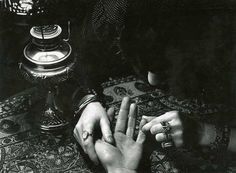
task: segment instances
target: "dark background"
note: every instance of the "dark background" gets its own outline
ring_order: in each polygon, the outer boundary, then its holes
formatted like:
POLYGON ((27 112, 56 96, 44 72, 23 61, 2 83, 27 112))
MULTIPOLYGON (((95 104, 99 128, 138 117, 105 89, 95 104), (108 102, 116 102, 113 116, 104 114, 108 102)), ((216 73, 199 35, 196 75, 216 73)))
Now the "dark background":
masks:
MULTIPOLYGON (((234 1, 200 1, 196 2, 186 1, 182 1, 178 3, 174 1, 148 1, 144 3, 133 1, 128 1, 127 8, 124 3, 116 4, 111 0, 104 5, 106 19, 99 21, 101 25, 94 24, 94 14, 101 9, 95 2, 81 8, 72 20, 72 34, 70 42, 72 44, 74 56, 79 60, 76 77, 81 85, 94 86, 105 80, 110 76, 118 76, 130 74, 135 72, 136 74, 146 76, 148 70, 167 74, 167 78, 168 87, 173 94, 180 97, 200 98, 209 102, 225 103, 234 102, 235 89, 234 85, 235 53, 235 18, 234 1), (122 31, 121 40, 119 44, 123 54, 115 54, 120 50, 115 50, 116 48, 111 47, 116 36, 116 26, 124 24, 125 27, 122 31), (124 13, 124 17, 117 17, 124 13), (119 7, 117 12, 115 7, 119 7), (119 12, 125 9, 122 13, 119 12)), ((30 26, 15 25, 12 17, 1 14, 0 21, 0 93, 1 100, 31 85, 22 78, 18 69, 18 63, 22 57, 22 50, 29 40, 29 30, 30 26)), ((61 24, 65 26, 64 20, 61 24)))

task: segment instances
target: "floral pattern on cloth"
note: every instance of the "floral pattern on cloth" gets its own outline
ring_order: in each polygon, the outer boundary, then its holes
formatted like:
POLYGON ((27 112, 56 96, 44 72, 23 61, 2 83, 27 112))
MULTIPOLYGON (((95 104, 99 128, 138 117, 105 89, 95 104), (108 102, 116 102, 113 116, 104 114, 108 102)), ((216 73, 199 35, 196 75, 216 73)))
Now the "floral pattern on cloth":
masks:
MULTIPOLYGON (((94 166, 84 154, 72 135, 72 127, 64 131, 57 134, 49 134, 41 133, 39 130, 32 127, 28 120, 32 117, 29 112, 30 108, 35 104, 37 99, 41 97, 36 88, 32 88, 25 91, 0 102, 0 173, 6 173, 23 172, 32 173, 55 172, 71 173, 78 172, 83 173, 104 172, 104 168, 94 166)), ((105 99, 107 107, 114 106, 117 116, 121 100, 125 96, 129 96, 138 106, 138 111, 137 126, 139 123, 142 115, 153 116, 157 116, 174 109, 187 112, 195 112, 204 110, 207 112, 222 109, 222 106, 209 105, 202 109, 192 101, 181 101, 159 90, 149 86, 149 85, 133 76, 129 76, 123 78, 115 79, 111 79, 103 84, 105 99)), ((236 164, 234 160, 230 160, 228 167, 222 169, 220 165, 214 164, 204 158, 196 151, 190 151, 186 149, 174 149, 166 151, 160 148, 158 144, 150 142, 147 146, 151 153, 144 153, 144 158, 141 167, 141 172, 166 173, 197 173, 201 172, 228 173, 232 173, 236 172, 236 164)), ((115 118, 112 125, 115 125, 115 118)), ((202 117, 205 112, 201 112, 202 117)))

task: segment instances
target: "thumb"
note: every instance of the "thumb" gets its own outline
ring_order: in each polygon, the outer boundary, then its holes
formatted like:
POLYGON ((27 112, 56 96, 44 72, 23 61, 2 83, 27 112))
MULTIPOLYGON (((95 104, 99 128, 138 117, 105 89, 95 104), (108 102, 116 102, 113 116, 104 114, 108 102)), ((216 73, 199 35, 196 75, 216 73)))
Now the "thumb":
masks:
POLYGON ((110 123, 107 117, 103 116, 105 117, 101 118, 100 123, 100 125, 103 137, 106 142, 110 143, 114 143, 114 141, 110 127, 110 123))
POLYGON ((102 150, 103 152, 103 146, 105 142, 99 139, 97 141, 96 139, 95 146, 95 150, 98 155, 98 157, 101 153, 102 150))
POLYGON ((109 144, 101 140, 97 140, 95 144, 95 149, 99 159, 101 162, 104 168, 107 168, 109 164, 110 165, 113 161, 114 158, 116 158, 111 155, 113 153, 111 149, 112 145, 109 144))
POLYGON ((114 107, 112 107, 108 109, 107 112, 108 117, 110 122, 112 122, 113 121, 115 112, 114 107))

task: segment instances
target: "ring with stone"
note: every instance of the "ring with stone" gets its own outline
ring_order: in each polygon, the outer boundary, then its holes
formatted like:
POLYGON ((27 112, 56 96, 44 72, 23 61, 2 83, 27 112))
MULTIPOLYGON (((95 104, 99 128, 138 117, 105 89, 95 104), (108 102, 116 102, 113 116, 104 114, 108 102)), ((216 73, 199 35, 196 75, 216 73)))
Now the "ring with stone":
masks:
POLYGON ((167 148, 175 146, 174 145, 173 140, 172 142, 172 137, 170 133, 164 133, 165 137, 165 142, 162 142, 161 144, 162 148, 167 148))
POLYGON ((171 130, 171 125, 167 122, 161 122, 162 127, 164 131, 164 133, 169 133, 171 130))
POLYGON ((175 146, 174 145, 172 141, 168 141, 170 142, 162 142, 161 145, 162 148, 167 148, 175 146))
POLYGON ((82 137, 84 141, 90 136, 92 137, 93 135, 94 134, 90 133, 89 132, 84 130, 82 133, 82 137))

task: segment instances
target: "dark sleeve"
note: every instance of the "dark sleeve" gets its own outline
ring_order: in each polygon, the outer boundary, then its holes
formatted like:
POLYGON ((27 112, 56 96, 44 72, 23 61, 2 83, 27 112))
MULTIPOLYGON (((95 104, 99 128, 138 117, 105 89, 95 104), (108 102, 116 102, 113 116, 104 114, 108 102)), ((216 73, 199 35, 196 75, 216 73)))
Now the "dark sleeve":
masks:
MULTIPOLYGON (((72 46, 77 60, 77 64, 74 75, 72 83, 77 83, 76 95, 73 102, 77 102, 88 90, 95 90, 98 95, 102 100, 103 94, 103 88, 101 87, 101 83, 108 80, 108 77, 116 76, 124 68, 118 68, 122 63, 121 56, 117 40, 117 37, 119 37, 119 29, 117 28, 119 24, 115 23, 113 17, 118 18, 121 16, 116 14, 115 8, 116 4, 111 3, 109 7, 106 1, 96 1, 89 5, 85 16, 83 21, 78 21, 73 28, 72 37, 72 46), (114 12, 106 11, 109 9, 110 11, 112 7, 114 12)), ((117 19, 118 21, 122 19, 117 19)))

